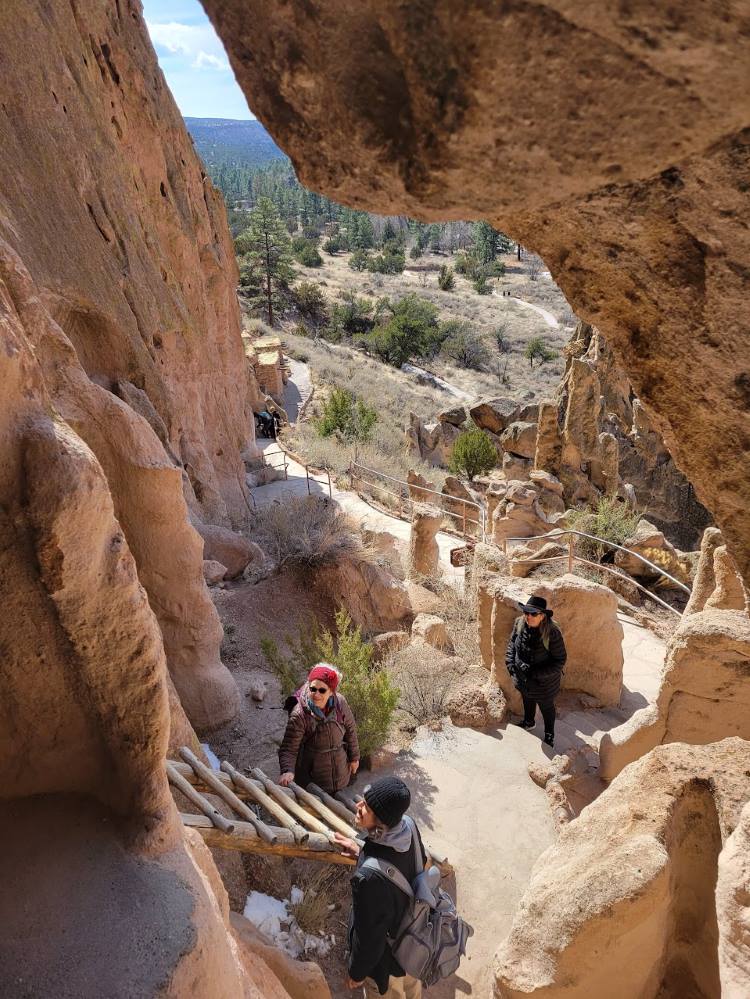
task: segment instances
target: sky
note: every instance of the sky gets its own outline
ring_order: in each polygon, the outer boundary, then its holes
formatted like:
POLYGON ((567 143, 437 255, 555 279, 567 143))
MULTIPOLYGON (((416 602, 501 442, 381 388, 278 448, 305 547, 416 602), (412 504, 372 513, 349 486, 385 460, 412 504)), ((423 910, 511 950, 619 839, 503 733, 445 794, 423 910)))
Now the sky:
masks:
POLYGON ((240 89, 235 80, 224 49, 198 0, 143 0, 144 14, 149 32, 165 77, 183 116, 240 119, 254 118, 240 89))

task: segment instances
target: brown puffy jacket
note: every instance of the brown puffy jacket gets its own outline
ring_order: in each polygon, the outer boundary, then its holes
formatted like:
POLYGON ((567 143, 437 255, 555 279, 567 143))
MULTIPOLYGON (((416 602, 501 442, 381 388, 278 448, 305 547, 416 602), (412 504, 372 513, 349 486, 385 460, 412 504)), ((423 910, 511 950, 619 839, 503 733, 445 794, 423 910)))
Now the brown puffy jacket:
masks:
POLYGON ((350 777, 349 763, 359 759, 359 749, 355 721, 349 705, 343 695, 336 694, 338 706, 332 710, 324 720, 314 716, 307 706, 307 691, 302 687, 298 702, 291 712, 279 751, 279 761, 281 773, 294 772, 296 782, 303 787, 312 782, 332 794, 348 785, 350 777))

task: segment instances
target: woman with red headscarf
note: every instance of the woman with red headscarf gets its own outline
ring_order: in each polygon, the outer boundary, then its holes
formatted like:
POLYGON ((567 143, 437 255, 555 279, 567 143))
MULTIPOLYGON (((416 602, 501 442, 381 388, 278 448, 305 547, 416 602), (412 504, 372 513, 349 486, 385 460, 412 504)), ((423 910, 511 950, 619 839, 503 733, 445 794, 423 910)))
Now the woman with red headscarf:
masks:
POLYGON ((341 674, 329 663, 319 663, 310 671, 306 683, 288 699, 285 705, 290 714, 283 740, 279 749, 280 784, 285 787, 293 780, 302 787, 313 782, 332 795, 346 786, 359 767, 359 749, 355 721, 349 705, 342 694, 336 693, 341 674))

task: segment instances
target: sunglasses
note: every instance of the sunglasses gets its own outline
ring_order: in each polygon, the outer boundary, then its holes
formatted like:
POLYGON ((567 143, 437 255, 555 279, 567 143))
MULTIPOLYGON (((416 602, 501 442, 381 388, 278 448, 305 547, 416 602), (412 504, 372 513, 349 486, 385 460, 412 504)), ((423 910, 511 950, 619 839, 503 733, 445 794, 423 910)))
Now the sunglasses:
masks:
POLYGON ((532 612, 524 611, 524 616, 533 617, 543 616, 543 612, 532 612))
POLYGON ((328 692, 328 688, 324 687, 317 687, 311 685, 309 689, 313 693, 324 694, 328 692))

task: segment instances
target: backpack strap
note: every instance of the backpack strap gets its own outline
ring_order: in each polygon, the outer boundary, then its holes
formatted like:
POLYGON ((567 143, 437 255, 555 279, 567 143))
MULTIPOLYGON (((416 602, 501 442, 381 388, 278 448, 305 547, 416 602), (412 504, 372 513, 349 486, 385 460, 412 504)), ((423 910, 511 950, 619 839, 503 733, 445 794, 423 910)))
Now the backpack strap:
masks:
POLYGON ((360 870, 366 869, 374 871, 380 874, 404 893, 410 899, 414 899, 414 894, 412 889, 407 880, 399 870, 393 865, 388 863, 383 859, 372 856, 365 859, 361 865, 360 870))
POLYGON ((415 868, 415 877, 424 871, 424 864, 420 847, 419 837, 416 830, 416 825, 409 815, 405 815, 404 819, 412 834, 412 852, 415 868))

